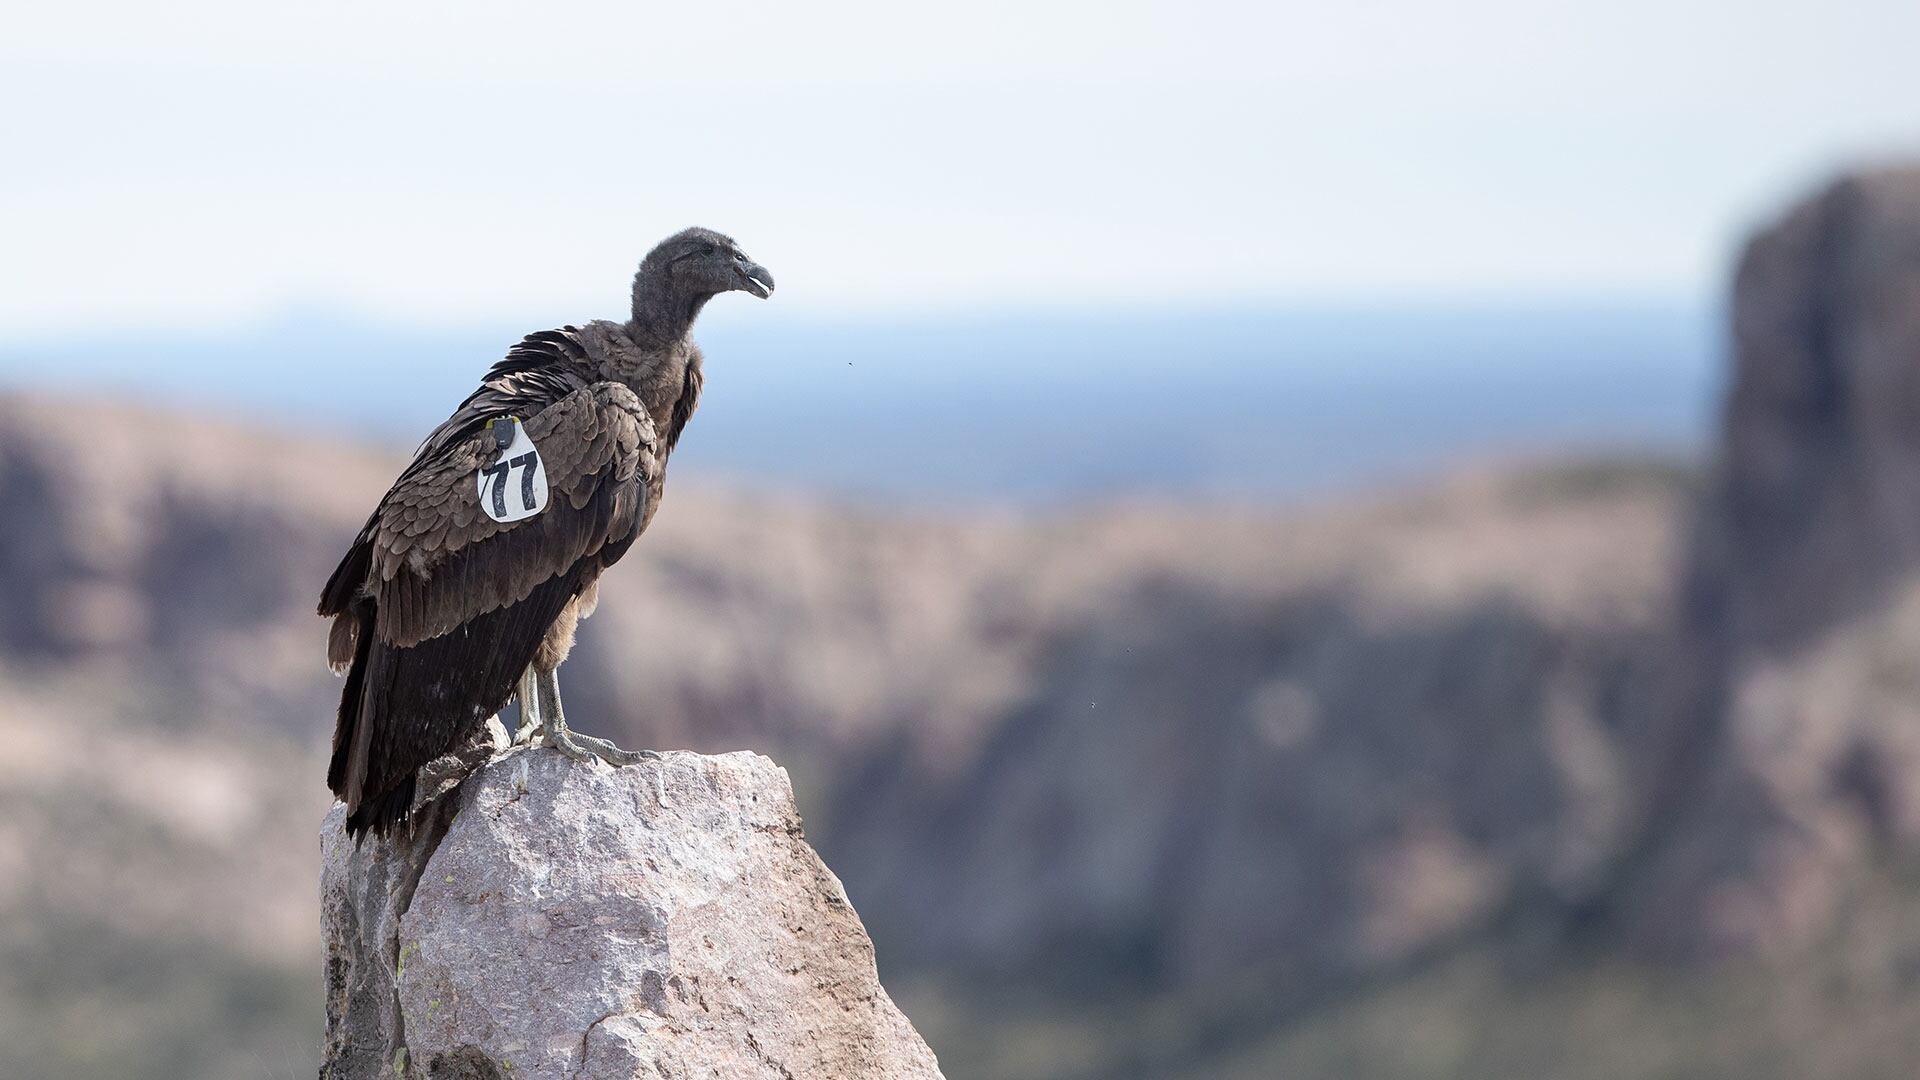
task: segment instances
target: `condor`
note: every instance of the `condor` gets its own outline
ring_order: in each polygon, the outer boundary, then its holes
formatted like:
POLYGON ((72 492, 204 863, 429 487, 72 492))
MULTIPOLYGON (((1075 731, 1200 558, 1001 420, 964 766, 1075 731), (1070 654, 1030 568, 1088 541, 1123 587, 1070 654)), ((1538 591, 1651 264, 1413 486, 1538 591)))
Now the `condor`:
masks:
POLYGON ((725 235, 695 227, 668 238, 644 258, 634 279, 631 319, 534 333, 514 347, 452 415, 429 435, 363 527, 323 590, 318 614, 332 619, 328 662, 345 676, 327 784, 347 806, 350 831, 385 833, 413 813, 419 769, 460 745, 517 694, 522 718, 516 741, 538 740, 570 756, 628 764, 653 755, 571 732, 563 714, 556 672, 573 645, 577 623, 594 609, 599 576, 625 554, 655 515, 663 490, 665 464, 700 398, 703 356, 690 335, 706 301, 727 290, 771 296, 774 278, 725 235))

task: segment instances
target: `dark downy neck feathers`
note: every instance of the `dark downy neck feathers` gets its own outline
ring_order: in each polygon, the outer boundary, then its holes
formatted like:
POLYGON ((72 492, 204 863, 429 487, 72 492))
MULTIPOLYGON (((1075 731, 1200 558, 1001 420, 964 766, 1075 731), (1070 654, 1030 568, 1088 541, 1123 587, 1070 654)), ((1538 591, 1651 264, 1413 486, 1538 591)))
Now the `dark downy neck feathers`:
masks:
POLYGON ((629 328, 636 341, 645 346, 664 348, 686 341, 690 336, 693 325, 704 306, 711 297, 711 293, 686 294, 675 288, 669 264, 659 264, 649 260, 636 274, 632 291, 632 317, 629 328))
POLYGON ((696 404, 702 381, 699 352, 692 339, 693 324, 711 294, 685 295, 673 287, 670 268, 650 260, 641 267, 633 283, 633 317, 616 331, 612 323, 589 326, 590 350, 596 357, 603 376, 618 379, 632 388, 655 419, 670 451, 679 437, 696 404))

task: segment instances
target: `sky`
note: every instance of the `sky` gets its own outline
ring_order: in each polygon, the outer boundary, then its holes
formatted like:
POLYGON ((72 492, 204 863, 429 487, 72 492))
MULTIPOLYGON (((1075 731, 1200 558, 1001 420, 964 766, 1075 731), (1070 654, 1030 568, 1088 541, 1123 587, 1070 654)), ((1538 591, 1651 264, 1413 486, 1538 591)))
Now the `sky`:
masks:
POLYGON ((0 51, 0 340, 22 342, 147 329, 202 330, 313 309, 426 326, 560 321, 621 313, 631 267, 654 240, 693 222, 727 230, 779 277, 779 303, 826 317, 987 309, 1253 307, 1376 298, 1443 304, 1468 298, 1590 295, 1701 298, 1716 295, 1741 234, 1841 166, 1920 155, 1920 4, 1879 0, 1787 4, 1756 0, 1222 2, 694 4, 186 2, 14 5, 0 51))

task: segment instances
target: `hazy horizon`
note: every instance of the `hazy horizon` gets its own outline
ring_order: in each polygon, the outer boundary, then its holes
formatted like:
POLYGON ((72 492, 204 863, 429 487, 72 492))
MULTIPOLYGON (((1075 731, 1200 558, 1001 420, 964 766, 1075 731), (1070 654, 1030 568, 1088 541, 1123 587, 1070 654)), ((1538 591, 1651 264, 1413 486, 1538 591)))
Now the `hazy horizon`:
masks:
POLYGON ((1028 500, 1145 492, 1270 499, 1431 472, 1474 457, 1594 446, 1681 453, 1702 439, 1720 364, 1718 312, 1740 244, 1787 199, 1854 163, 1897 158, 1920 130, 1919 7, 1848 0, 1811 19, 1788 4, 1522 3, 1290 5, 1049 2, 933 10, 850 0, 819 6, 668 9, 569 1, 532 15, 509 4, 298 9, 204 0, 166 9, 113 1, 32 9, 0 44, 0 89, 33 104, 1 148, 0 381, 90 380, 143 397, 267 414, 410 445, 523 332, 623 312, 635 263, 659 238, 695 222, 728 231, 780 281, 770 303, 721 297, 699 327, 714 362, 709 396, 676 468, 884 498, 1028 500))
MULTIPOLYGON (((968 313, 828 317, 736 296, 716 300, 698 333, 710 357, 707 398, 675 461, 680 475, 717 475, 794 490, 917 502, 988 501, 1036 502, 1136 495, 1284 499, 1422 476, 1483 458, 1570 453, 1686 454, 1705 437, 1721 369, 1719 307, 1676 301, 1345 305, 1100 311, 978 310, 968 313)), ((408 326, 338 311, 292 311, 215 333, 121 333, 0 347, 0 385, 58 393, 85 391, 408 447, 468 393, 489 364, 533 325, 408 326)))

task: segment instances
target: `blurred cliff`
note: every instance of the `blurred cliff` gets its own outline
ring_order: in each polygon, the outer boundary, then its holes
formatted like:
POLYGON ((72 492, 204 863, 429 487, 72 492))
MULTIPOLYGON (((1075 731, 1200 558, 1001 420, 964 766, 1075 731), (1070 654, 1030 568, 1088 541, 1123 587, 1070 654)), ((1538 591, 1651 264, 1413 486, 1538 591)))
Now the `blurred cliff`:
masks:
POLYGON ((1920 171, 1886 171, 1843 179, 1755 237, 1740 260, 1734 292, 1735 379, 1725 409, 1719 457, 1696 525, 1676 633, 1685 668, 1649 749, 1666 764, 1650 805, 1660 811, 1658 851, 1634 891, 1645 929, 1661 947, 1696 952, 1748 951, 1802 943, 1831 927, 1856 870, 1874 853, 1908 856, 1920 851, 1920 464, 1920 171))
MULTIPOLYGON (((790 765, 809 831, 874 931, 882 972, 954 1077, 1905 1075, 1920 1058, 1920 891, 1908 880, 1920 832, 1920 424, 1920 173, 1886 172, 1842 181, 1761 233, 1743 257, 1734 302, 1734 378, 1714 459, 1701 467, 1623 458, 1474 471, 1426 487, 1292 512, 1122 505, 1067 513, 932 513, 678 487, 648 538, 611 578, 566 675, 579 725, 662 748, 763 750, 790 765)), ((314 830, 326 807, 320 762, 333 696, 311 594, 399 459, 326 439, 269 436, 167 412, 23 396, 0 403, 0 503, 9 509, 0 607, 0 1039, 25 1077, 300 1075, 320 1049, 314 830)))

